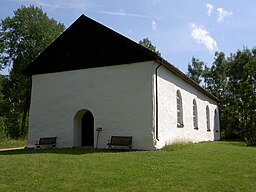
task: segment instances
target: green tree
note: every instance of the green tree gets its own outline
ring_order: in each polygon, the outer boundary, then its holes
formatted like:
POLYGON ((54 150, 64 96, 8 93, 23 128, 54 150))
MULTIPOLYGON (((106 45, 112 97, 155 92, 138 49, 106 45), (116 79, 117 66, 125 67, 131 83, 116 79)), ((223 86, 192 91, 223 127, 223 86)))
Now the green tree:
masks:
POLYGON ((159 50, 156 49, 156 45, 155 47, 151 42, 148 37, 147 38, 143 38, 145 39, 139 41, 139 44, 148 49, 154 52, 159 56, 161 56, 161 52, 160 54, 159 50))
POLYGON ((256 134, 255 130, 256 128, 255 124, 256 116, 256 108, 255 104, 256 94, 255 90, 256 58, 254 50, 249 49, 245 48, 242 51, 238 50, 235 54, 231 54, 229 58, 228 71, 228 76, 229 82, 228 86, 229 92, 229 98, 228 102, 229 106, 231 106, 233 110, 233 114, 232 118, 235 119, 234 123, 231 125, 236 135, 243 137, 244 136, 251 136, 256 134))
POLYGON ((31 87, 31 78, 23 74, 24 69, 55 39, 64 31, 64 25, 53 19, 48 18, 47 14, 43 12, 41 8, 33 6, 27 7, 23 6, 14 11, 14 15, 12 18, 8 17, 0 22, 0 67, 12 67, 9 75, 3 82, 2 89, 3 99, 1 103, 1 115, 6 117, 5 125, 6 125, 9 137, 17 137, 25 135, 28 119, 28 114, 30 101, 31 87))
POLYGON ((203 75, 204 70, 204 66, 205 66, 204 62, 199 60, 194 57, 192 57, 192 61, 191 65, 189 62, 188 67, 188 71, 187 75, 193 80, 199 84, 201 83, 203 75))
MULTIPOLYGON (((5 132, 4 117, 2 116, 0 116, 0 140, 6 136, 5 132)), ((3 82, 6 77, 5 76, 0 74, 0 106, 2 102, 3 104, 3 95, 1 89, 2 91, 2 86, 3 82)), ((0 109, 0 114, 2 114, 1 110, 2 111, 1 109, 0 109)))
POLYGON ((211 67, 205 66, 202 77, 203 77, 205 84, 205 88, 213 94, 220 99, 220 115, 221 123, 222 137, 227 138, 241 138, 245 136, 256 136, 256 64, 256 50, 252 48, 252 50, 244 48, 241 52, 239 49, 236 53, 233 53, 227 58, 223 52, 216 52, 214 61, 211 67))
POLYGON ((214 61, 210 69, 205 69, 205 75, 206 89, 207 89, 213 93, 213 94, 219 98, 223 96, 224 96, 226 90, 227 84, 227 61, 224 53, 222 52, 216 52, 214 61))
POLYGON ((214 61, 211 67, 206 70, 205 71, 205 88, 218 98, 220 99, 220 115, 221 113, 220 119, 222 123, 222 134, 225 134, 225 136, 230 135, 228 134, 232 133, 232 128, 230 133, 230 127, 232 127, 229 123, 233 124, 234 119, 231 117, 233 116, 235 111, 231 108, 234 107, 229 105, 229 100, 230 94, 227 88, 228 86, 228 62, 223 52, 216 52, 215 55, 214 61))

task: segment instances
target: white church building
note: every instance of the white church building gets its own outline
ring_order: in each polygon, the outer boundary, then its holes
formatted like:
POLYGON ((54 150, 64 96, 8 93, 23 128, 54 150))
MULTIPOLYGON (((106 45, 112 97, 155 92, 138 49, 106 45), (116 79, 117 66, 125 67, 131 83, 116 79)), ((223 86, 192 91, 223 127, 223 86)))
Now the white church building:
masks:
POLYGON ((220 140, 219 110, 218 105, 219 100, 196 83, 175 67, 161 57, 127 38, 87 17, 82 15, 31 63, 25 72, 32 76, 32 90, 29 123, 28 140, 28 147, 33 148, 38 140, 43 137, 57 137, 57 148, 66 148, 86 146, 106 148, 111 136, 132 136, 132 149, 153 150, 159 149, 170 143, 187 141, 194 142, 220 140))

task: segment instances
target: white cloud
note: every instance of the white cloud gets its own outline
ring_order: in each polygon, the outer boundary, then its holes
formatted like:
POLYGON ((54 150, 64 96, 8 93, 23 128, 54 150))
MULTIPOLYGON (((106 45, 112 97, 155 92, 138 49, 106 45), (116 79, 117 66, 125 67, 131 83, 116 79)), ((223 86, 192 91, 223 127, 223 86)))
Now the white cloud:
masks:
POLYGON ((208 50, 211 54, 218 50, 217 42, 215 41, 213 37, 211 37, 208 31, 202 27, 195 25, 197 24, 192 24, 192 28, 191 35, 195 41, 199 44, 203 44, 208 50))
POLYGON ((207 9, 207 15, 210 16, 211 16, 212 11, 214 7, 212 4, 207 3, 206 5, 207 9))
POLYGON ((72 0, 67 1, 57 0, 54 1, 50 0, 17 0, 21 3, 24 4, 24 3, 37 5, 38 6, 42 6, 43 8, 52 9, 50 10, 59 9, 71 9, 80 10, 84 10, 88 9, 94 5, 88 1, 72 0))
POLYGON ((146 15, 145 15, 130 13, 125 12, 125 10, 123 9, 118 9, 120 10, 116 12, 110 11, 102 11, 88 10, 88 11, 101 14, 108 15, 120 16, 135 17, 139 18, 150 19, 150 17, 146 15))
POLYGON ((232 13, 234 12, 225 10, 222 8, 217 8, 218 14, 217 22, 221 23, 222 22, 223 22, 224 17, 230 16, 234 14, 232 13))
POLYGON ((157 29, 157 24, 154 19, 153 21, 152 19, 152 28, 155 32, 157 29))

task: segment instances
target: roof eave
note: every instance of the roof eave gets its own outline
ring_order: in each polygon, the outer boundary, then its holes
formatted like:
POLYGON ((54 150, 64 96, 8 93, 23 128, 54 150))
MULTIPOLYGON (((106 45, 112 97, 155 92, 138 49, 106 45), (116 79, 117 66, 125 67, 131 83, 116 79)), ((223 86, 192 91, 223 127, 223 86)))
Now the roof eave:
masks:
POLYGON ((203 93, 212 99, 218 102, 219 104, 220 100, 219 99, 202 87, 197 83, 189 77, 186 75, 173 65, 161 57, 159 55, 156 60, 156 62, 157 62, 162 65, 164 66, 172 72, 191 85, 199 91, 203 93))

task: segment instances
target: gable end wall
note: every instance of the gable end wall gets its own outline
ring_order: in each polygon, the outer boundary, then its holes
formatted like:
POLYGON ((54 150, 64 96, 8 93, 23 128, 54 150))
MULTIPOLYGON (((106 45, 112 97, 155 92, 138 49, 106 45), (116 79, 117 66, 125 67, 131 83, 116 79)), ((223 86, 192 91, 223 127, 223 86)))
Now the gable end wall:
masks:
POLYGON ((30 112, 28 142, 28 147, 34 147, 35 142, 41 137, 57 136, 57 147, 79 147, 80 143, 79 132, 78 137, 74 135, 74 118, 77 113, 82 110, 90 110, 94 117, 94 146, 96 147, 97 134, 96 129, 99 127, 103 128, 99 135, 98 148, 107 148, 107 143, 113 135, 128 136, 133 136, 133 149, 154 150, 153 137, 153 109, 152 92, 153 61, 145 62, 105 67, 44 74, 32 76, 32 96, 30 112))

